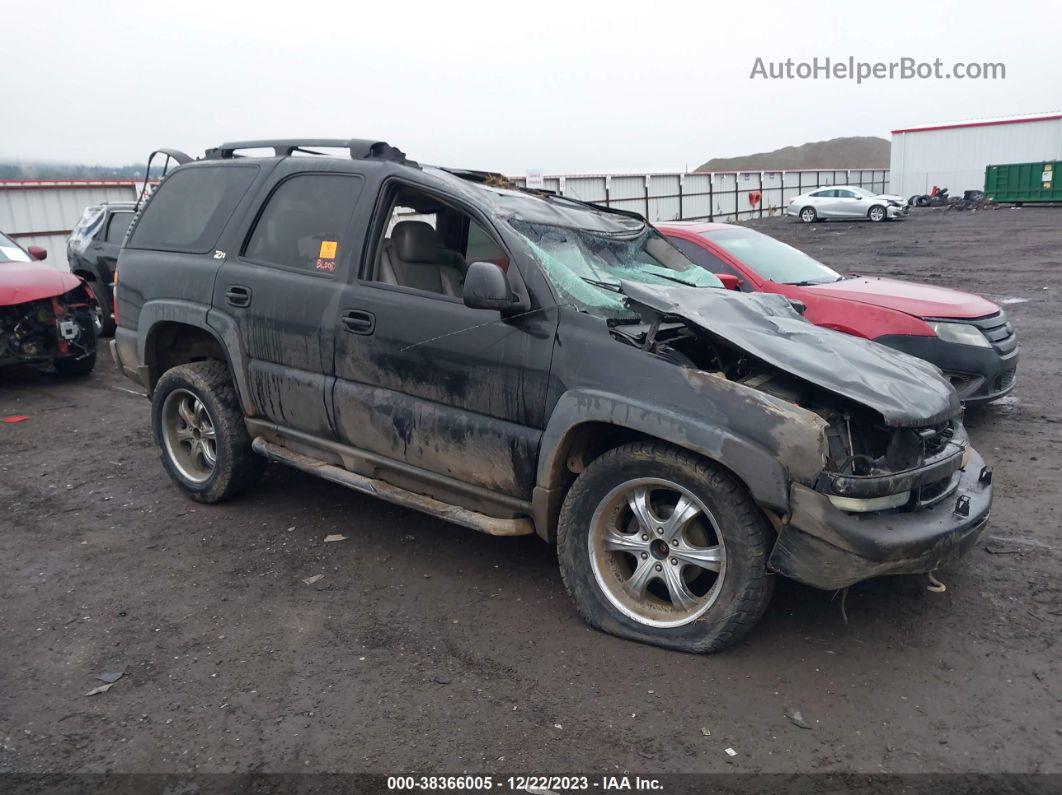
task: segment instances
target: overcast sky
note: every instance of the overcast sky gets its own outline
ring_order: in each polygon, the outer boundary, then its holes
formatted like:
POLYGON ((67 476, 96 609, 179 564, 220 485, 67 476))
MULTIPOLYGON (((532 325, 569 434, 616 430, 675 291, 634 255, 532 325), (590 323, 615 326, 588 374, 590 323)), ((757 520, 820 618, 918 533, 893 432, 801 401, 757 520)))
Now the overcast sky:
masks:
POLYGON ((1062 104, 1062 48, 1058 0, 962 0, 958 2, 697 2, 493 2, 287 3, 252 2, 102 3, 4 0, 1 88, 7 117, 0 126, 0 159, 59 160, 112 164, 142 161, 151 149, 168 145, 194 154, 225 140, 282 136, 359 137, 387 140, 422 162, 522 173, 533 166, 551 172, 678 170, 707 160, 846 135, 887 135, 895 128, 934 121, 1058 110, 1062 104), (1006 80, 880 80, 863 83, 833 80, 750 80, 754 61, 808 60, 814 57, 871 61, 988 61, 1006 64, 1006 80))

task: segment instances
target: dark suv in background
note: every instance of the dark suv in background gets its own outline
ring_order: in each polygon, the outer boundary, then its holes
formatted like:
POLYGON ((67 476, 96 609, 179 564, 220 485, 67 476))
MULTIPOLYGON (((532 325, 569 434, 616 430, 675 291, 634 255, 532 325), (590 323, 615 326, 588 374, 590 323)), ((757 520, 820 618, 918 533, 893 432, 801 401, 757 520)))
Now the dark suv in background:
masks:
POLYGON ((932 365, 872 342, 811 325, 783 295, 735 293, 684 256, 638 215, 515 186, 498 174, 422 166, 384 142, 291 139, 225 144, 167 175, 134 222, 119 260, 117 331, 111 348, 117 364, 151 393, 153 430, 164 468, 180 489, 200 502, 215 503, 256 485, 268 459, 492 535, 532 534, 556 543, 563 580, 579 611, 592 625, 618 635, 687 651, 713 651, 734 643, 758 621, 770 598, 775 571, 820 588, 840 588, 877 574, 931 572, 969 550, 988 526, 992 472, 967 442, 957 393, 932 365))
POLYGON ((95 294, 101 308, 99 335, 108 337, 113 335, 115 326, 113 315, 113 286, 115 269, 120 248, 135 212, 135 203, 106 203, 86 208, 68 239, 67 250, 69 270, 89 283, 95 294))

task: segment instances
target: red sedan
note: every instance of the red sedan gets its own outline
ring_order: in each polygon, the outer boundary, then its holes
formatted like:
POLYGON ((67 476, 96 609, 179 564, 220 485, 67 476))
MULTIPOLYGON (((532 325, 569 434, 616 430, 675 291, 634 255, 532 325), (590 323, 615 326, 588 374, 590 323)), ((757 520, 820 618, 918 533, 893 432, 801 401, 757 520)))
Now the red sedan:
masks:
POLYGON ((48 255, 45 250, 35 246, 25 249, 0 232, 0 367, 17 364, 51 364, 58 374, 70 376, 85 375, 92 371, 96 358, 96 334, 98 305, 91 290, 80 277, 50 267, 40 262, 48 255))
POLYGON ((956 290, 879 277, 843 276, 797 249, 749 228, 719 223, 673 222, 658 225, 658 229, 693 262, 716 274, 729 289, 778 293, 804 303, 806 319, 816 324, 873 340, 936 364, 951 381, 966 404, 984 403, 998 399, 1014 389, 1019 347, 1013 328, 997 305, 978 296, 956 290))

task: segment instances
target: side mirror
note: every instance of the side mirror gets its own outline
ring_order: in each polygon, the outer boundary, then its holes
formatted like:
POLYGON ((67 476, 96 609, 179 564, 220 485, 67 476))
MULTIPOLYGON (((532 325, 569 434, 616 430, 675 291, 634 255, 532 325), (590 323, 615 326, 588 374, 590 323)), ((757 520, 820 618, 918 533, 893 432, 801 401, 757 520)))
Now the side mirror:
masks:
POLYGON ((505 272, 495 262, 477 261, 470 264, 465 275, 463 290, 463 301, 467 307, 475 309, 491 309, 509 313, 521 307, 509 284, 505 272))
POLYGON ((47 249, 37 246, 28 246, 27 249, 28 254, 35 260, 42 261, 46 259, 48 255, 47 249))
POLYGON ((734 274, 728 273, 716 273, 715 275, 722 283, 724 288, 728 290, 738 290, 743 285, 743 281, 739 277, 734 274))

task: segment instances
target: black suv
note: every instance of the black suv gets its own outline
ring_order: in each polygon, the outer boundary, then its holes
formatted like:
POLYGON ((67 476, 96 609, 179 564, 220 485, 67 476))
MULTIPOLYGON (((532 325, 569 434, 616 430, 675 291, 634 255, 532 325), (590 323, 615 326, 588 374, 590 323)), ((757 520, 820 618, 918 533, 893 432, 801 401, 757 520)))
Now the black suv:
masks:
POLYGON ((67 245, 68 264, 70 271, 90 283, 100 305, 99 336, 112 336, 115 328, 112 302, 114 274, 119 250, 135 213, 135 203, 104 203, 86 208, 70 235, 67 245))
POLYGON ((180 489, 199 502, 219 502, 258 483, 268 459, 489 534, 536 534, 557 545, 562 577, 580 613, 593 625, 617 635, 688 651, 713 651, 733 643, 756 623, 769 601, 775 572, 830 590, 876 575, 933 571, 970 549, 987 526, 992 472, 968 444, 955 391, 934 366, 874 343, 811 325, 784 296, 727 292, 713 275, 691 263, 639 216, 543 191, 520 190, 498 174, 421 166, 384 142, 286 139, 225 144, 170 172, 135 220, 119 259, 115 362, 151 393, 153 429, 164 467, 180 489))

